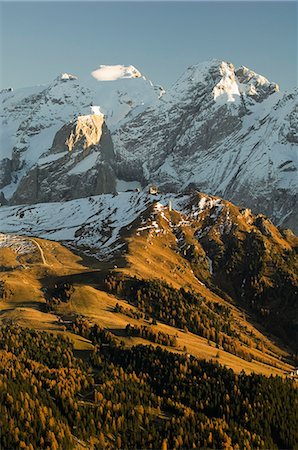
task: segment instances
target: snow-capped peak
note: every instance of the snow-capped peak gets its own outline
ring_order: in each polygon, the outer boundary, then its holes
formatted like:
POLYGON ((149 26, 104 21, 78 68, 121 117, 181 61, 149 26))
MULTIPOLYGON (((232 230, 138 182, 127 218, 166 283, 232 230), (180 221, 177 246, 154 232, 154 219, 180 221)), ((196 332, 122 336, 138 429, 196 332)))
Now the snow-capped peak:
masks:
POLYGON ((132 65, 128 66, 118 65, 100 65, 99 68, 91 72, 92 76, 99 81, 112 81, 125 78, 139 78, 143 75, 132 65))
POLYGON ((234 67, 231 63, 216 59, 212 59, 189 67, 179 79, 165 97, 165 99, 175 99, 175 101, 192 102, 193 98, 194 92, 200 92, 208 97, 212 96, 213 100, 220 106, 228 102, 238 104, 241 97, 239 86, 234 67))
POLYGON ((246 95, 250 97, 254 98, 255 101, 262 101, 270 95, 274 93, 279 92, 279 86, 275 83, 270 81, 263 76, 244 66, 242 66, 235 71, 235 72, 241 91, 246 95))
POLYGON ((58 80, 66 81, 71 80, 77 80, 77 77, 71 74, 67 73, 62 73, 58 76, 58 80))
POLYGON ((236 78, 235 76, 234 67, 231 63, 222 62, 220 66, 220 73, 222 77, 218 84, 213 88, 213 94, 215 102, 234 102, 240 99, 240 93, 236 78))
POLYGON ((237 69, 236 73, 239 78, 241 78, 239 77, 245 78, 246 82, 250 81, 257 82, 257 84, 262 85, 270 84, 269 80, 263 76, 258 74, 252 70, 242 65, 241 67, 237 69))

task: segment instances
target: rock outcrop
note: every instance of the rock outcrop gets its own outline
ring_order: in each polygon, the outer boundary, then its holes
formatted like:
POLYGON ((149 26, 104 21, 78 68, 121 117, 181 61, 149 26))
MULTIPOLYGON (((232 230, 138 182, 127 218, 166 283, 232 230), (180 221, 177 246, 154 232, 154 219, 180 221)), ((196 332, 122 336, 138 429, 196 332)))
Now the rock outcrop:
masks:
POLYGON ((64 125, 56 134, 51 149, 45 153, 36 165, 32 167, 22 180, 13 197, 11 203, 17 204, 22 203, 33 203, 66 200, 115 191, 115 177, 112 165, 114 158, 114 151, 110 133, 105 123, 103 115, 87 115, 78 117, 76 121, 64 125))

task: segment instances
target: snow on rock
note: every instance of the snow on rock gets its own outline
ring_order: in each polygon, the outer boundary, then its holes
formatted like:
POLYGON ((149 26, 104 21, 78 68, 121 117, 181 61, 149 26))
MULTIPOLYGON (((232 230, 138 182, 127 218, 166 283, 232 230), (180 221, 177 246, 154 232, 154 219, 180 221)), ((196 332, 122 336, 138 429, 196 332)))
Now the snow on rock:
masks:
POLYGON ((94 167, 99 157, 99 154, 95 152, 90 154, 76 164, 73 168, 68 171, 68 175, 71 175, 83 173, 88 171, 94 167))
POLYGON ((238 85, 236 79, 234 71, 234 65, 223 62, 220 67, 220 72, 222 76, 221 80, 216 85, 213 89, 214 101, 222 103, 240 101, 240 93, 238 85))
POLYGON ((0 248, 10 248, 17 253, 21 255, 27 254, 35 250, 36 246, 30 239, 13 234, 8 234, 0 233, 0 248))
POLYGON ((125 164, 130 176, 133 169, 139 179, 155 184, 163 191, 179 191, 193 186, 210 194, 217 195, 258 212, 264 213, 272 218, 276 224, 296 229, 295 217, 298 213, 295 197, 297 191, 298 91, 281 94, 277 85, 269 81, 264 77, 244 67, 237 69, 230 63, 216 60, 212 60, 188 68, 169 91, 163 96, 161 101, 148 108, 113 132, 113 139, 119 164, 125 164))
MULTIPOLYGON (((185 242, 181 238, 184 227, 191 227, 197 240, 207 236, 210 231, 219 237, 223 235, 227 236, 236 229, 247 230, 247 226, 254 228, 254 224, 258 217, 252 215, 248 210, 244 211, 221 199, 196 192, 185 194, 159 194, 157 199, 148 194, 147 189, 139 192, 133 191, 116 194, 106 194, 62 202, 42 203, 33 205, 11 206, 0 206, 0 217, 1 229, 3 233, 16 234, 26 236, 36 236, 47 239, 61 241, 74 248, 78 248, 99 258, 110 258, 124 246, 128 230, 138 235, 144 232, 149 238, 172 231, 176 237, 176 242, 181 251, 185 242), (170 200, 174 210, 182 216, 178 223, 166 217, 170 200), (193 212, 197 209, 201 211, 203 206, 205 212, 199 216, 192 217, 193 212), (248 219, 243 224, 243 218, 249 215, 248 219)), ((214 265, 210 259, 211 255, 207 253, 210 273, 212 273, 214 265)), ((7 239, 2 238, 2 247, 7 239)))
POLYGON ((127 181, 119 179, 117 179, 116 182, 116 191, 119 192, 123 192, 131 190, 140 190, 141 188, 141 183, 137 181, 127 181))
POLYGON ((164 211, 162 210, 166 207, 159 202, 156 202, 154 205, 154 211, 159 212, 164 211))
POLYGON ((239 67, 235 73, 241 90, 243 94, 254 99, 254 100, 259 102, 263 100, 268 96, 268 93, 271 94, 275 92, 279 92, 279 86, 275 83, 270 82, 268 79, 263 76, 258 74, 252 70, 244 66, 239 67))
POLYGON ((132 65, 128 66, 118 65, 101 65, 98 69, 90 73, 96 80, 101 81, 112 81, 125 78, 139 78, 143 75, 132 65))
POLYGON ((151 201, 150 197, 144 192, 127 192, 117 195, 109 194, 63 202, 45 203, 27 206, 0 207, 0 220, 2 231, 13 233, 17 228, 19 234, 37 236, 60 241, 68 241, 76 245, 95 249, 101 257, 108 256, 113 248, 119 244, 119 233, 122 227, 127 226, 136 219, 138 215, 148 207, 151 201))
MULTIPOLYGON (((110 257, 114 251, 119 250, 123 244, 121 229, 126 227, 130 229, 131 225, 137 218, 141 219, 137 233, 148 230, 150 234, 158 234, 163 231, 158 223, 160 218, 166 219, 164 212, 171 200, 174 209, 183 213, 187 216, 189 212, 189 203, 193 201, 191 195, 159 194, 158 201, 145 190, 138 192, 132 191, 113 194, 100 195, 63 202, 43 203, 33 205, 11 206, 1 206, 0 211, 1 230, 6 233, 15 233, 66 242, 74 246, 94 250, 98 258, 110 257), (142 215, 149 207, 153 207, 151 217, 142 220, 142 215)), ((179 226, 184 227, 188 222, 182 220, 179 226)))
POLYGON ((78 116, 87 116, 90 112, 90 106, 92 115, 104 115, 107 126, 110 130, 115 129, 133 115, 135 110, 140 112, 160 98, 160 88, 154 85, 143 76, 138 76, 138 71, 129 65, 122 73, 122 78, 119 77, 109 83, 97 80, 90 76, 79 80, 73 75, 64 73, 47 85, 6 91, 1 93, 0 126, 1 130, 0 137, 0 189, 9 201, 24 177, 38 162, 39 158, 44 159, 52 145, 55 135, 62 126, 76 120, 78 116))
POLYGON ((15 204, 44 202, 45 201, 58 201, 62 199, 69 199, 109 192, 115 192, 115 175, 112 165, 114 154, 113 145, 110 134, 105 124, 104 115, 92 115, 79 116, 75 121, 63 125, 55 136, 51 147, 23 177, 12 198, 11 202, 15 204))
MULTIPOLYGON (((92 76, 78 81, 67 74, 65 83, 57 79, 48 85, 7 92, 1 95, 2 104, 0 185, 6 199, 10 201, 29 171, 33 170, 32 183, 27 188, 27 193, 36 187, 35 167, 44 167, 56 152, 49 153, 55 135, 64 125, 75 121, 78 116, 89 116, 91 105, 93 117, 103 114, 113 142, 116 178, 143 184, 155 184, 164 192, 175 192, 193 187, 214 195, 218 195, 250 208, 255 212, 262 212, 268 215, 279 225, 296 228, 297 205, 294 199, 297 191, 298 90, 282 94, 276 84, 244 66, 237 69, 230 63, 214 59, 189 67, 169 91, 160 97, 162 90, 144 77, 132 66, 100 66, 97 72, 98 79, 92 76)), ((55 182, 50 189, 58 189, 54 198, 68 199, 72 192, 61 190, 55 182)), ((32 201, 32 197, 24 196, 17 201, 32 201)), ((97 160, 91 158, 95 165, 94 170, 98 169, 97 160)), ((83 176, 84 172, 79 171, 72 176, 83 176)), ((116 187, 114 182, 108 185, 113 191, 116 187)), ((50 194, 42 199, 54 199, 50 194)), ((82 182, 77 179, 72 181, 78 185, 82 182)), ((74 166, 67 166, 66 170, 72 170, 74 166)), ((59 158, 58 163, 63 164, 64 160, 59 158)), ((87 170, 93 170, 86 163, 87 170)))
POLYGON ((72 80, 77 80, 77 77, 71 74, 65 73, 63 73, 57 78, 63 81, 72 80))
POLYGON ((100 109, 100 106, 93 106, 92 104, 91 109, 91 113, 95 115, 98 115, 103 116, 103 114, 100 109))

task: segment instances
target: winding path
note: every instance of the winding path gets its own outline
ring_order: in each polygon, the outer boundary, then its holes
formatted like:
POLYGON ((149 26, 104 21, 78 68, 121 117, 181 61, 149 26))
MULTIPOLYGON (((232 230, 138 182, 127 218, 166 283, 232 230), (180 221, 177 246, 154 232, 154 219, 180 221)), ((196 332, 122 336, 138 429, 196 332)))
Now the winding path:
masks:
POLYGON ((31 241, 35 243, 38 248, 39 249, 43 264, 46 265, 48 265, 45 258, 43 250, 39 243, 34 239, 31 239, 31 241))

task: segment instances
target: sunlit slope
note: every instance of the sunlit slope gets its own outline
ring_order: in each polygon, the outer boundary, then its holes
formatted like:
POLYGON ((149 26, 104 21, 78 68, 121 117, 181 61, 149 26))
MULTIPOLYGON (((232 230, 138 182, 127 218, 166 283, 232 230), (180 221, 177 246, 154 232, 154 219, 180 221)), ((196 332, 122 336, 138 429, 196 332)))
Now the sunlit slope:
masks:
MULTIPOLYGON (((127 244, 126 262, 123 268, 118 267, 111 269, 109 263, 100 270, 84 266, 78 257, 60 244, 43 239, 9 236, 12 244, 0 248, 2 267, 1 278, 1 321, 11 320, 22 326, 56 332, 66 333, 73 338, 76 349, 92 349, 91 344, 83 337, 73 333, 71 326, 76 317, 81 316, 110 330, 117 336, 119 340, 130 346, 140 342, 149 344, 149 341, 141 337, 127 336, 126 325, 150 327, 155 333, 159 332, 176 338, 177 343, 175 347, 168 347, 171 351, 187 352, 203 359, 215 359, 239 372, 243 369, 268 375, 272 373, 286 374, 292 367, 286 362, 287 352, 275 345, 256 329, 237 308, 212 291, 196 278, 189 262, 176 251, 173 236, 165 237, 150 234, 150 229, 137 231, 140 224, 136 223, 131 227, 129 236, 122 235, 127 244), (252 336, 260 342, 259 349, 252 344, 250 350, 255 359, 248 361, 223 349, 216 346, 214 342, 189 331, 186 331, 158 320, 154 326, 150 317, 131 318, 131 311, 138 311, 127 298, 105 288, 105 278, 111 276, 130 278, 135 275, 140 279, 160 279, 177 289, 183 286, 188 289, 201 294, 207 301, 220 303, 231 308, 234 323, 242 323, 241 332, 242 340, 252 336), (22 239, 24 249, 15 248, 15 242, 22 239), (117 311, 117 305, 122 307, 122 312, 117 311), (151 249, 146 253, 146 246, 151 249)), ((160 220, 165 222, 164 227, 169 226, 170 216, 178 218, 177 213, 165 211, 160 220)), ((155 211, 154 207, 148 213, 148 220, 155 211)), ((206 281, 210 276, 205 269, 206 281)))

